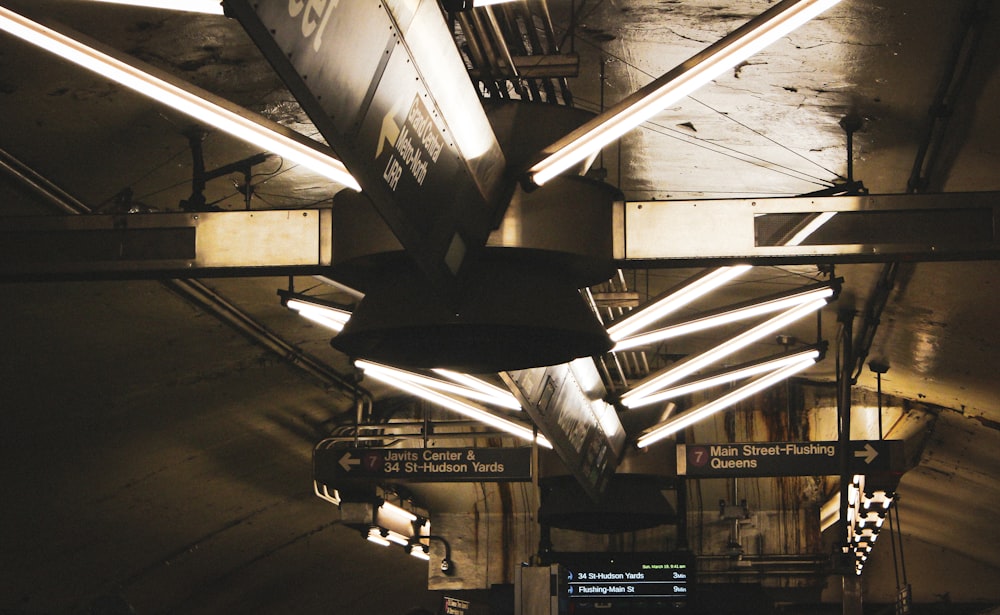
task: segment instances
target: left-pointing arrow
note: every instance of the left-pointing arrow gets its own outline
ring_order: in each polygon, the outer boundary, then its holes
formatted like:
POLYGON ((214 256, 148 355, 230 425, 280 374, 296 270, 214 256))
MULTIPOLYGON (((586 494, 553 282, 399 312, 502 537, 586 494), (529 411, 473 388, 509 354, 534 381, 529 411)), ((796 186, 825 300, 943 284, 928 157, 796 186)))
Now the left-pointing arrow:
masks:
POLYGON ((360 460, 352 457, 351 453, 347 452, 339 459, 339 464, 345 471, 350 472, 353 466, 360 465, 360 460))

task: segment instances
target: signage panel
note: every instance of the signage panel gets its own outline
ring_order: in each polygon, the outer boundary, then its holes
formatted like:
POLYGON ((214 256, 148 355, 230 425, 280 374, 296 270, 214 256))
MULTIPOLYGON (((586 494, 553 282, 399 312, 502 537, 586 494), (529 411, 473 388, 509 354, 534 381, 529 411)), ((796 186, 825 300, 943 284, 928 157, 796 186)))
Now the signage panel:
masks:
POLYGON ((501 373, 501 377, 540 430, 552 444, 556 452, 587 493, 596 500, 602 495, 623 451, 625 432, 614 408, 604 401, 605 389, 593 361, 586 358, 564 364, 501 373))
POLYGON ((438 288, 451 288, 469 256, 483 247, 495 220, 499 219, 514 186, 504 178, 505 159, 436 0, 349 2, 338 0, 227 0, 227 6, 275 69, 328 143, 343 161, 405 249, 438 288))
POLYGON ((688 603, 694 587, 694 568, 690 555, 665 553, 629 553, 625 554, 559 554, 563 569, 565 597, 573 607, 573 613, 598 612, 621 612, 626 613, 661 612, 666 608, 676 608, 688 603))
MULTIPOLYGON (((678 475, 709 478, 716 477, 818 476, 840 474, 840 443, 836 441, 818 441, 814 442, 776 442, 730 443, 677 445, 678 475)), ((871 441, 852 441, 847 452, 850 457, 851 473, 861 474, 902 471, 903 452, 901 440, 875 440, 871 441)))
POLYGON ((325 484, 335 484, 346 479, 386 480, 417 482, 477 482, 481 481, 508 482, 531 480, 531 449, 527 447, 511 448, 341 448, 329 447, 314 450, 314 470, 316 481, 325 484))

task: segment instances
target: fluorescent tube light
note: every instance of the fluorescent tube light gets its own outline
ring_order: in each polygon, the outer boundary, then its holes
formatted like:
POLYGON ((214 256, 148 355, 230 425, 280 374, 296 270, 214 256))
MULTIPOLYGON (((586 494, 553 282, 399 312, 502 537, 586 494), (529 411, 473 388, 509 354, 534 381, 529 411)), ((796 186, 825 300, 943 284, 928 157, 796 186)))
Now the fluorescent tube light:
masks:
POLYGON ((327 152, 325 147, 274 122, 224 101, 211 94, 107 48, 98 50, 95 43, 85 44, 72 36, 34 22, 4 7, 0 7, 0 29, 172 108, 214 128, 281 156, 351 189, 360 191, 360 187, 342 163, 327 152))
POLYGON ((381 546, 389 546, 391 543, 384 537, 381 534, 380 528, 376 527, 371 527, 368 532, 366 536, 367 540, 381 546))
POLYGON ((751 269, 751 265, 736 265, 738 266, 723 267, 709 271, 675 291, 645 306, 631 312, 623 319, 610 325, 607 329, 612 340, 618 341, 644 329, 662 318, 710 292, 724 285, 736 277, 751 269))
POLYGON ((816 299, 790 309, 699 355, 695 355, 648 378, 623 395, 621 399, 622 403, 627 406, 634 401, 655 393, 672 384, 723 358, 732 354, 760 339, 775 332, 817 310, 827 303, 827 299, 816 299))
POLYGON ((303 299, 293 298, 287 300, 285 306, 298 313, 309 320, 337 332, 341 331, 351 317, 351 312, 328 306, 312 303, 303 299))
POLYGON ((762 361, 713 376, 675 387, 669 388, 647 396, 638 398, 632 398, 622 404, 632 409, 662 402, 695 392, 773 371, 806 359, 817 361, 820 356, 820 350, 812 349, 778 358, 762 361))
POLYGON ((637 440, 637 446, 643 448, 661 440, 701 420, 779 382, 808 367, 814 363, 814 359, 804 359, 763 376, 754 381, 719 398, 681 414, 645 431, 637 440))
POLYGON ((221 0, 91 0, 91 1, 135 6, 140 7, 204 13, 208 14, 223 15, 224 12, 221 0))
POLYGON ((377 518, 384 514, 388 516, 398 517, 404 519, 406 523, 410 523, 417 521, 418 517, 413 513, 394 504, 388 501, 383 500, 382 504, 377 508, 377 518))
POLYGON ((429 388, 398 376, 395 372, 402 371, 387 366, 358 359, 354 364, 365 371, 365 375, 442 406, 446 408, 527 441, 537 441, 538 444, 547 448, 552 448, 551 443, 540 433, 536 439, 532 428, 501 416, 475 404, 429 388))
POLYGON ((430 557, 424 545, 418 543, 416 544, 412 544, 408 546, 408 553, 412 556, 425 561, 429 561, 430 557))
POLYGON ((478 391, 490 399, 484 400, 488 403, 502 406, 512 410, 522 410, 520 404, 510 391, 492 384, 474 376, 445 369, 437 368, 432 371, 461 384, 470 389, 478 391))
POLYGON ((528 175, 533 183, 540 186, 651 118, 668 106, 682 99, 713 79, 728 71, 836 4, 840 0, 783 0, 758 16, 606 111, 546 149, 546 157, 528 169, 528 175))
POLYGON ((820 288, 813 288, 807 291, 797 291, 751 305, 688 321, 646 333, 619 340, 611 351, 616 352, 654 343, 714 327, 720 326, 741 320, 786 309, 815 299, 832 297, 836 291, 828 285, 820 288))

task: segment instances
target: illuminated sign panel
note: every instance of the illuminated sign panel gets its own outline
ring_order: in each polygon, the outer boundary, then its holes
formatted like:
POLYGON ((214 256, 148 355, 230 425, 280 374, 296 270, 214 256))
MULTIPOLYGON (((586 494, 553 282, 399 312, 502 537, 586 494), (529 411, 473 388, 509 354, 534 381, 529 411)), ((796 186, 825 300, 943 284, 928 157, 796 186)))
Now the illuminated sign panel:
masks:
POLYGON ((565 572, 560 594, 566 608, 559 611, 575 615, 589 613, 658 613, 683 607, 688 603, 694 587, 694 567, 692 554, 682 553, 647 553, 601 554, 560 554, 558 558, 565 572))

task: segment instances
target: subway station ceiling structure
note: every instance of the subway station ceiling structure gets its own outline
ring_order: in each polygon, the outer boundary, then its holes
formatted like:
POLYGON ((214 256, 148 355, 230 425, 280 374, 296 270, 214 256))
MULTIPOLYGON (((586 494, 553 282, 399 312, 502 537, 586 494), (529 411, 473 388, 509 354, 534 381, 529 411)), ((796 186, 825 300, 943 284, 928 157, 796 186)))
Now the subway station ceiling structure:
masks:
MULTIPOLYGON (((301 34, 342 10, 358 27, 338 30, 336 59, 309 75, 264 45, 270 16, 254 2, 232 2, 227 15, 132 7, 91 0, 0 0, 0 7, 68 32, 246 115, 333 148, 364 190, 361 194, 284 155, 270 153, 3 32, 0 36, 0 255, 0 308, 4 514, 0 611, 75 614, 120 599, 139 613, 275 612, 402 613, 416 605, 437 609, 443 594, 459 596, 483 614, 548 542, 554 551, 673 551, 685 546, 697 555, 706 604, 741 612, 840 610, 836 528, 820 518, 841 485, 833 476, 677 478, 676 434, 647 445, 644 433, 738 387, 738 383, 647 405, 627 404, 640 385, 767 321, 773 313, 613 352, 603 328, 729 266, 754 265, 645 329, 675 325, 764 298, 829 284, 837 291, 815 314, 781 325, 718 363, 692 368, 691 379, 762 358, 821 348, 817 363, 684 430, 685 444, 837 440, 837 374, 853 380, 853 440, 903 440, 892 485, 897 533, 874 548, 859 585, 865 604, 888 605, 907 584, 918 607, 940 612, 986 612, 1000 603, 994 582, 1000 570, 997 352, 998 275, 995 214, 1000 193, 1000 34, 995 3, 844 0, 655 114, 562 179, 534 187, 528 170, 561 136, 670 72, 775 4, 761 1, 532 0, 447 14, 434 2, 261 2, 297 14, 301 34), (532 370, 565 364, 576 356, 622 431, 605 482, 586 482, 583 459, 542 450, 533 482, 380 483, 379 493, 423 512, 448 543, 455 574, 440 573, 441 543, 430 539, 431 564, 363 541, 350 493, 375 484, 348 482, 342 509, 316 495, 313 447, 517 447, 523 440, 386 383, 353 359, 471 372, 530 406, 532 370), (167 214, 190 220, 247 265, 144 268, 127 259, 141 251, 93 257, 124 233, 167 214), (335 334, 285 306, 292 297, 362 312, 359 289, 368 300, 367 329, 335 334), (490 154, 478 159, 458 129, 436 142, 419 122, 466 116, 492 121, 490 154), (803 248, 781 257, 798 227, 774 212, 789 203, 808 216, 843 207, 803 248), (77 243, 62 253, 48 231, 108 219, 101 244, 77 243), (266 266, 315 237, 295 235, 320 230, 321 266, 266 266), (432 73, 434 54, 461 60, 461 86, 446 94, 432 73), (394 48, 404 43, 419 67, 421 108, 403 77, 410 68, 394 48), (371 15, 391 15, 401 39, 373 37, 371 15), (423 160, 395 141, 405 131, 420 132, 423 160), (908 212, 870 211, 852 218, 853 201, 908 212), (429 31, 430 56, 421 56, 415 37, 429 31), (309 100, 322 78, 339 84, 309 100), (235 226, 210 226, 219 215, 237 218, 235 226), (477 315, 456 324, 445 310, 477 315), (340 104, 357 117, 330 114, 340 104)), ((537 414, 502 407, 491 414, 550 434, 537 414)))

